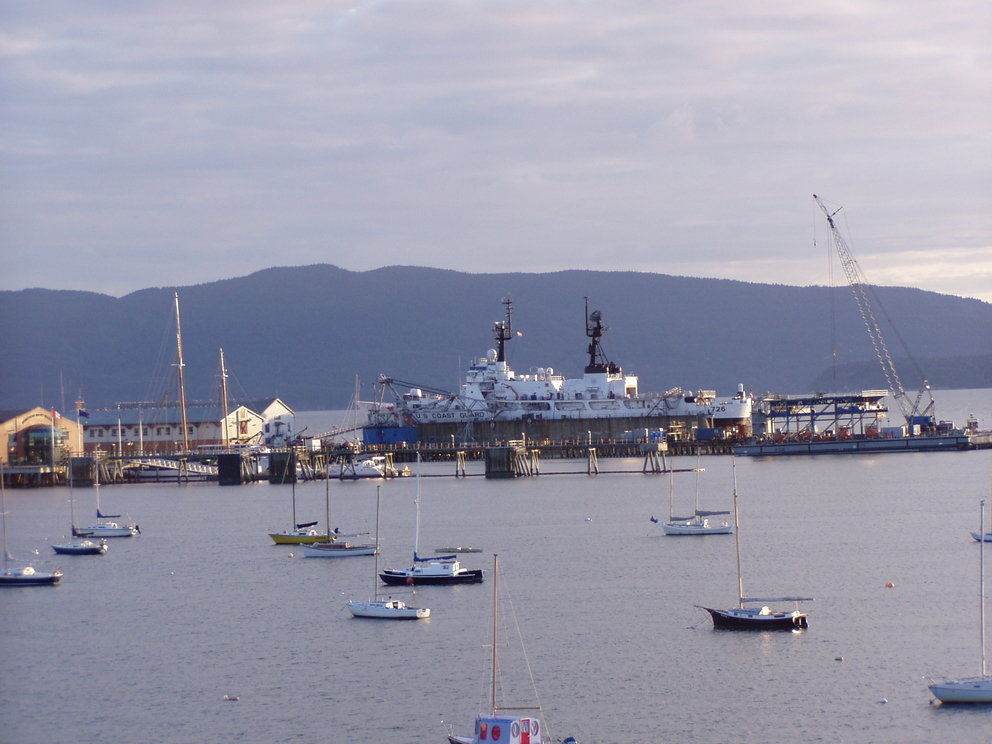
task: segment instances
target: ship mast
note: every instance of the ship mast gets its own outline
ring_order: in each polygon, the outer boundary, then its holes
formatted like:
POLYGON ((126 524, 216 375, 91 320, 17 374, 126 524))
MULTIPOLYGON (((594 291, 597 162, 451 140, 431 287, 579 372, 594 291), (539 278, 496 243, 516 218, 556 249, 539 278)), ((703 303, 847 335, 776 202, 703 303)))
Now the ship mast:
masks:
POLYGON ((512 301, 509 297, 505 297, 501 300, 506 309, 506 319, 502 321, 496 321, 493 326, 493 330, 494 338, 497 344, 497 362, 506 362, 505 349, 505 344, 512 336, 512 325, 511 321, 512 309, 512 301))
POLYGON ((585 369, 585 373, 596 373, 606 371, 606 365, 603 360, 600 345, 600 339, 606 329, 602 322, 601 311, 595 310, 590 314, 588 308, 588 297, 585 297, 585 315, 586 335, 591 339, 588 346, 589 362, 585 369))
POLYGON ((183 439, 183 445, 184 451, 189 451, 189 445, 184 378, 184 367, 180 318, 178 291, 174 293, 176 323, 177 345, 177 359, 178 385, 180 404, 181 423, 183 439))

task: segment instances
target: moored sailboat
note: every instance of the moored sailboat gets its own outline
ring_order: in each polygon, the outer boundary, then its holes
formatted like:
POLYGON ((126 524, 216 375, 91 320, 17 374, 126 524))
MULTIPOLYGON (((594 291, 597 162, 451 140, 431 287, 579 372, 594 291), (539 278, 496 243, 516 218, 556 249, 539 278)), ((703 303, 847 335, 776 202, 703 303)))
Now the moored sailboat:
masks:
POLYGON ((373 574, 373 587, 372 598, 367 601, 349 601, 346 605, 353 617, 360 618, 387 619, 421 619, 428 618, 431 612, 429 608, 410 607, 400 600, 395 600, 390 596, 383 600, 378 593, 378 576, 379 517, 380 487, 377 487, 376 514, 376 529, 373 574))
POLYGON ((482 582, 484 578, 484 569, 464 569, 454 554, 423 558, 419 556, 419 533, 420 511, 420 458, 418 453, 416 480, 416 519, 413 563, 412 567, 401 569, 386 569, 378 575, 383 582, 390 585, 435 584, 461 584, 482 582))
MULTIPOLYGON (((992 676, 988 671, 985 614, 986 596, 985 598, 984 559, 985 540, 979 543, 979 572, 980 576, 979 609, 979 625, 981 640, 981 675, 974 677, 930 681, 929 689, 937 699, 943 703, 992 703, 992 676)), ((981 500, 981 521, 978 534, 981 535, 985 529, 985 516, 986 500, 981 500)))
MULTIPOLYGON (((497 699, 497 688, 501 688, 501 671, 499 661, 499 604, 498 555, 494 555, 492 571, 493 582, 492 615, 492 635, 490 647, 490 677, 488 709, 476 716, 474 731, 471 735, 456 735, 449 730, 447 737, 449 744, 532 744, 542 744, 545 728, 540 717, 541 707, 537 704, 528 706, 512 705, 501 705, 497 699)), ((569 737, 563 741, 575 744, 575 739, 569 737)))
POLYGON ((79 528, 72 526, 72 537, 91 538, 107 538, 130 537, 140 533, 140 527, 133 523, 122 523, 114 521, 122 516, 118 514, 102 514, 100 506, 100 495, 99 468, 97 468, 94 486, 96 493, 96 512, 98 521, 94 524, 79 528))
MULTIPOLYGON (((51 545, 56 554, 73 555, 101 555, 107 553, 107 545, 106 540, 102 539, 95 541, 88 539, 82 539, 51 545)), ((69 493, 70 509, 70 523, 73 534, 75 534, 76 530, 74 519, 74 490, 70 481, 69 493)))
MULTIPOLYGON (((377 551, 377 544, 353 544, 346 541, 339 541, 337 537, 339 533, 335 530, 335 535, 330 542, 317 542, 300 545, 301 551, 304 557, 312 557, 333 558, 375 555, 377 551)), ((330 480, 328 477, 325 481, 325 521, 329 528, 331 523, 330 516, 330 480)))
POLYGON ((794 630, 808 628, 807 615, 799 610, 799 602, 812 601, 813 597, 801 597, 793 596, 766 598, 760 597, 749 597, 745 596, 741 567, 741 552, 738 495, 736 473, 736 461, 734 461, 734 478, 733 501, 738 587, 739 606, 725 610, 699 606, 710 613, 715 629, 748 630, 794 630), (773 610, 765 603, 795 602, 795 610, 773 610), (748 604, 762 605, 749 607, 748 604))
POLYGON ((334 539, 330 534, 322 533, 314 529, 318 523, 317 521, 301 523, 297 523, 296 506, 295 477, 292 483, 292 524, 291 529, 278 533, 268 533, 275 544, 301 544, 328 543, 334 539))
MULTIPOLYGON (((674 512, 674 473, 681 471, 669 470, 669 521, 660 525, 665 535, 676 536, 696 536, 734 533, 734 527, 726 518, 710 522, 710 517, 725 517, 730 515, 730 511, 711 511, 699 509, 699 473, 703 471, 698 465, 697 460, 697 467, 693 469, 696 474, 694 509, 692 516, 676 516, 674 512)), ((651 517, 652 523, 660 523, 658 519, 651 517)))
POLYGON ((61 570, 47 571, 40 571, 29 565, 21 566, 9 566, 10 556, 7 547, 6 523, 5 488, 2 461, 0 464, 0 520, 2 535, 3 561, 3 567, 0 571, 0 586, 24 586, 54 584, 60 581, 62 574, 61 570))

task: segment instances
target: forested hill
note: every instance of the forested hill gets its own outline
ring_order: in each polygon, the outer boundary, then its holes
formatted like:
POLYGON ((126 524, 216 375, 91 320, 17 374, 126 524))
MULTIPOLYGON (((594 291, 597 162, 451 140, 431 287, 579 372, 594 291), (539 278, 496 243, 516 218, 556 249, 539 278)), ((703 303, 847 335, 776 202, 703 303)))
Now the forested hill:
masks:
MULTIPOLYGON (((567 376, 580 376, 586 363, 585 304, 601 311, 608 330, 602 344, 608 358, 639 378, 642 393, 679 387, 732 393, 740 382, 754 392, 798 393, 887 387, 848 287, 798 287, 631 272, 569 271, 550 273, 472 274, 402 265, 357 273, 329 265, 269 269, 238 278, 179 288, 188 398, 218 401, 219 349, 223 347, 235 397, 279 397, 296 410, 346 407, 360 380, 363 398, 371 398, 379 374, 453 391, 467 363, 493 346, 492 323, 503 318, 502 297, 512 298, 514 336, 507 346, 509 363, 520 373, 548 366, 567 376)), ((95 293, 38 289, 0 292, 0 409, 44 405, 70 411, 78 394, 94 409, 125 401, 174 399, 175 339, 173 288, 149 288, 118 298, 95 293)), ((885 337, 908 390, 916 390, 923 375, 937 388, 992 387, 992 304, 908 288, 875 288, 885 337)))

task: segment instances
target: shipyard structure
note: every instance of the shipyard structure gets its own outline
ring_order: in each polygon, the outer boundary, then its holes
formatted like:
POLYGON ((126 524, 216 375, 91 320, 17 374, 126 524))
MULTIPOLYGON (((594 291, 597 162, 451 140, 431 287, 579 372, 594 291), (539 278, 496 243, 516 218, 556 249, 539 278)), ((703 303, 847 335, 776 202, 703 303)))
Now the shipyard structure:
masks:
POLYGON ((625 374, 621 367, 606 358, 600 345, 605 329, 600 311, 585 312, 588 360, 581 378, 565 378, 550 367, 538 368, 534 374, 517 374, 506 362, 506 344, 512 337, 512 303, 505 299, 505 319, 493 324, 494 348, 472 362, 457 394, 380 375, 380 399, 371 406, 363 432, 365 445, 390 445, 402 442, 453 444, 469 442, 544 441, 570 441, 579 442, 630 439, 671 439, 745 438, 751 435, 752 398, 740 384, 735 396, 720 398, 715 391, 687 391, 677 387, 661 394, 640 394, 637 377, 625 374))

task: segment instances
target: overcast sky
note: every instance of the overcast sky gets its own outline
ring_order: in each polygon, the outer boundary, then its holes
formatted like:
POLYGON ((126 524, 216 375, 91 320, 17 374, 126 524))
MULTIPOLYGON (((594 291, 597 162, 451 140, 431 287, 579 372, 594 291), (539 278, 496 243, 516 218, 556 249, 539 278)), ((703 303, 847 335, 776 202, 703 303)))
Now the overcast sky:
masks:
POLYGON ((992 301, 992 3, 954 0, 737 1, 597 0, 323 0, 73 0, 0 0, 0 190, 0 290, 38 287, 94 290, 118 296, 143 287, 185 285, 239 276, 267 267, 330 263, 355 271, 402 263, 476 272, 542 272, 575 268, 641 271, 800 285, 831 283, 826 222, 811 198, 816 192, 843 210, 839 222, 869 282, 917 287, 992 301))

